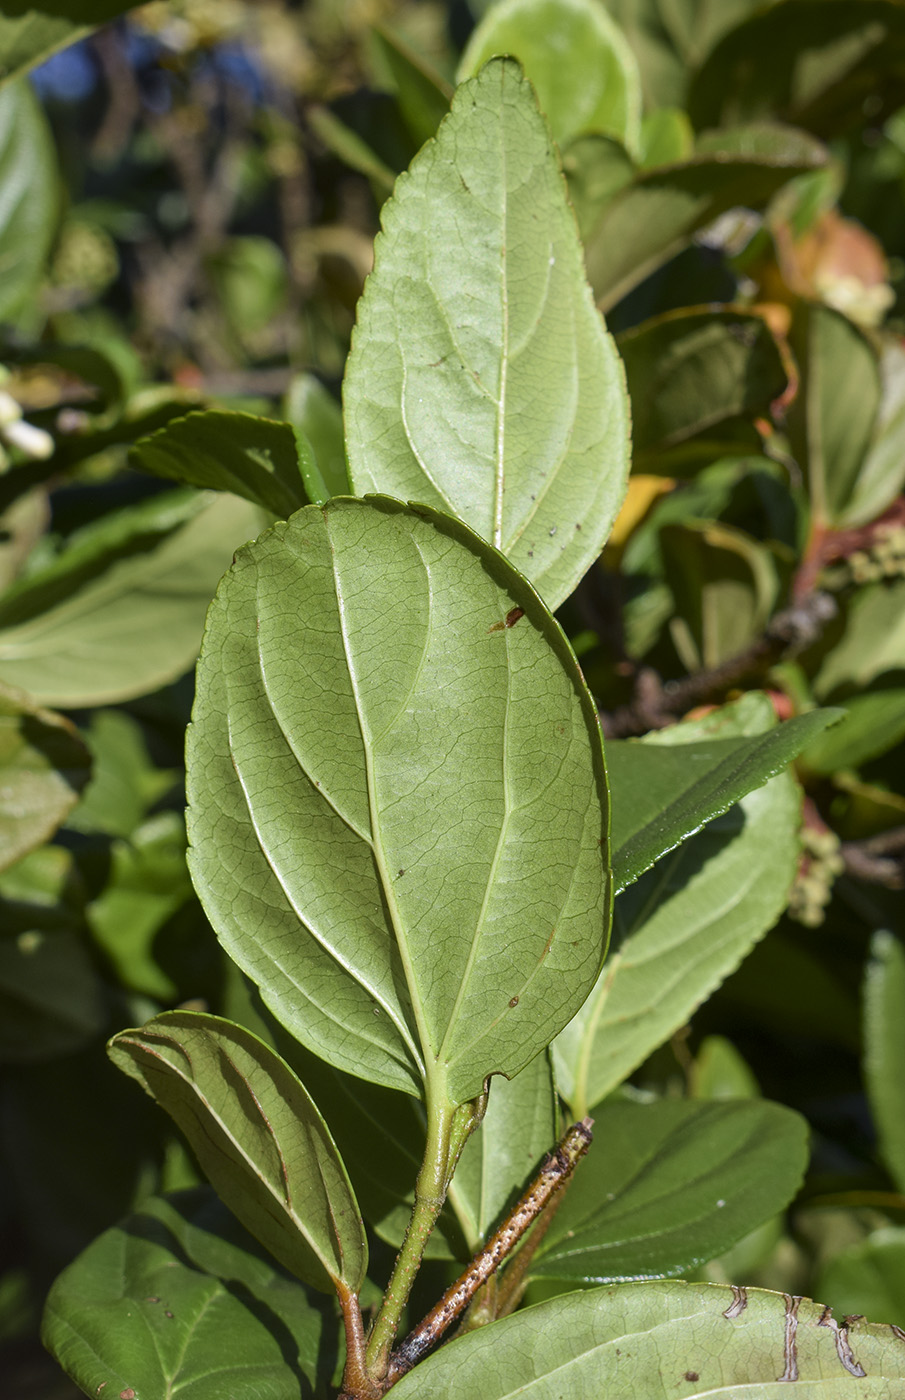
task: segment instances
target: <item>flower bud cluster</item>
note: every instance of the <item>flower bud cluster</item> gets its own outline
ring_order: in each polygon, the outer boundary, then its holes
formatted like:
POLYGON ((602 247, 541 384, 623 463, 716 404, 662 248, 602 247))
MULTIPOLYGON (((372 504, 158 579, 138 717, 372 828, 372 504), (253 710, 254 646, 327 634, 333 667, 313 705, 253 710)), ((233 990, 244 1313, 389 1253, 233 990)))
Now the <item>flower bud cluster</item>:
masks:
POLYGON ((802 851, 797 874, 791 890, 788 912, 792 919, 808 927, 817 927, 822 924, 831 898, 834 879, 845 869, 838 836, 832 830, 806 825, 801 832, 802 851))

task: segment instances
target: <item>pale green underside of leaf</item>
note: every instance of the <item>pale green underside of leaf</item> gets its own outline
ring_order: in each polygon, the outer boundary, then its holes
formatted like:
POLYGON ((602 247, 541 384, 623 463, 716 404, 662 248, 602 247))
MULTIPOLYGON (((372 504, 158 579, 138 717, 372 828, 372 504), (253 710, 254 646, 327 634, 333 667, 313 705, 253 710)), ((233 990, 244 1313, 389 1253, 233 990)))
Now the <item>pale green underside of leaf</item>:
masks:
POLYGON ((486 61, 496 55, 510 55, 520 61, 560 147, 579 134, 597 132, 617 136, 632 152, 637 150, 640 134, 641 92, 637 61, 622 32, 598 0, 502 0, 489 10, 473 33, 463 55, 458 72, 460 82, 474 75, 486 61))
POLYGON ((353 1074, 417 1094, 426 1076, 456 1103, 473 1098, 490 1072, 516 1073, 540 1051, 586 997, 599 969, 607 930, 606 796, 596 712, 561 632, 521 577, 461 523, 378 497, 307 508, 239 553, 210 611, 188 744, 190 862, 196 887, 225 947, 260 989, 273 1014, 308 1048, 353 1074))
MULTIPOLYGON (((552 1047, 558 1088, 579 1116, 617 1086, 672 1033, 735 967, 782 913, 796 868, 800 793, 790 774, 780 774, 662 860, 617 899, 614 921, 614 945, 594 992, 552 1047)), ((742 733, 772 726, 772 708, 765 696, 748 695, 737 724, 742 733)), ((726 722, 720 714, 658 732, 657 743, 699 739, 708 734, 708 723, 726 722)))
POLYGON ((260 529, 260 515, 255 507, 232 496, 222 496, 148 552, 121 559, 46 610, 0 631, 0 670, 7 681, 26 690, 42 702, 70 708, 116 702, 149 692, 176 679, 192 665, 199 648, 206 610, 219 579, 237 547, 260 529))
POLYGON ((226 1205, 281 1263, 309 1285, 329 1293, 338 1281, 357 1294, 367 1273, 367 1249, 363 1226, 349 1180, 323 1119, 298 1078, 275 1052, 247 1030, 221 1018, 200 1013, 179 1011, 161 1014, 140 1029, 120 1032, 109 1042, 109 1054, 119 1068, 139 1081, 170 1115, 185 1134, 201 1166, 226 1205))
POLYGON ((516 63, 495 61, 457 91, 450 114, 399 181, 382 214, 384 230, 375 244, 375 266, 361 299, 344 386, 344 408, 351 481, 359 495, 374 490, 427 503, 458 516, 508 556, 554 609, 568 595, 599 553, 623 499, 629 462, 629 412, 621 364, 587 287, 575 223, 550 135, 516 63))
POLYGON ((0 322, 16 317, 33 295, 54 235, 58 200, 55 157, 48 124, 27 80, 22 79, 0 89, 0 322))
POLYGON ((565 1400, 744 1400, 855 1400, 899 1400, 905 1380, 905 1340, 885 1326, 856 1321, 841 1335, 822 1304, 800 1299, 792 1326, 792 1298, 754 1288, 741 1295, 727 1286, 665 1282, 619 1285, 555 1298, 453 1341, 396 1384, 394 1400, 565 1400), (724 1314, 744 1300, 745 1306, 735 1317, 724 1314), (797 1390, 787 1390, 794 1377, 797 1390))
POLYGON ((284 1275, 229 1216, 207 1187, 165 1199, 151 1198, 132 1216, 99 1236, 54 1283, 43 1318, 43 1342, 87 1396, 119 1396, 130 1389, 143 1400, 224 1400, 231 1395, 254 1396, 254 1400, 293 1400, 312 1394, 324 1342, 325 1321, 316 1296, 311 1300, 302 1286, 284 1275))
POLYGON ((504 1210, 529 1183, 545 1154, 552 1149, 556 1140, 556 1100, 549 1057, 542 1053, 511 1081, 498 1077, 492 1080, 487 1109, 483 1120, 466 1144, 450 1188, 449 1197, 472 1251, 476 1252, 504 1210))

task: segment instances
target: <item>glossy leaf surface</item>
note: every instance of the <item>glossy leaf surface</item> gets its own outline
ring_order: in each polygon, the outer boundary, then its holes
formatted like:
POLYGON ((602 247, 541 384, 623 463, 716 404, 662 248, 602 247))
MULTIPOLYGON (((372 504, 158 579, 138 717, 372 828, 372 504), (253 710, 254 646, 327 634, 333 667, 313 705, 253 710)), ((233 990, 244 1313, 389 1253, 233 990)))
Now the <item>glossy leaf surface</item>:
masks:
POLYGON ((549 1400, 601 1400, 673 1400, 784 1400, 789 1380, 797 1379, 796 1400, 896 1400, 905 1379, 905 1343, 888 1327, 856 1320, 843 1332, 823 1304, 763 1290, 672 1281, 616 1285, 557 1297, 453 1341, 397 1383, 397 1400, 549 1400))
POLYGON ((27 305, 34 293, 54 236, 58 199, 56 161, 46 118, 27 81, 21 79, 0 89, 0 187, 4 191, 0 208, 0 322, 12 319, 27 305))
POLYGON ((611 840, 615 889, 619 891, 629 885, 665 853, 782 770, 823 730, 841 716, 838 710, 812 711, 775 727, 766 727, 764 719, 768 714, 763 697, 752 694, 711 714, 704 722, 687 723, 648 735, 642 741, 608 741, 606 748, 613 811, 611 840))
POLYGON ((41 702, 70 708, 113 702, 144 694, 178 678, 193 662, 199 647, 206 607, 236 548, 260 529, 260 515, 250 504, 225 495, 205 506, 203 500, 191 505, 188 519, 176 509, 171 530, 149 527, 148 533, 156 537, 153 549, 141 530, 127 529, 120 543, 91 545, 84 560, 67 553, 43 575, 28 579, 14 596, 11 590, 0 605, 0 667, 9 683, 30 691, 41 702))
POLYGON ((700 149, 687 163, 642 172, 607 204, 595 228, 587 236, 586 254, 588 276, 600 306, 606 311, 689 242, 695 232, 733 206, 762 207, 790 177, 821 166, 826 158, 823 146, 800 132, 777 127, 753 129, 748 134, 719 132, 721 150, 700 149))
POLYGON ((109 1053, 117 1065, 141 1083, 183 1130, 201 1166, 225 1204, 283 1266, 312 1286, 328 1293, 337 1281, 358 1293, 367 1271, 367 1250, 363 1227, 348 1178, 322 1117, 302 1084, 279 1056, 246 1030, 220 1018, 194 1012, 167 1012, 136 1030, 119 1032, 110 1042, 109 1053))
POLYGON ((298 1400, 299 1393, 310 1395, 326 1359, 336 1345, 323 1306, 296 1281, 282 1273, 226 1211, 206 1187, 196 1191, 146 1201, 138 1211, 100 1236, 57 1280, 48 1299, 43 1322, 43 1341, 76 1384, 88 1395, 180 1396, 187 1400, 220 1400, 237 1389, 265 1400, 298 1400))
POLYGON ((460 88, 435 141, 424 147, 382 211, 383 231, 375 246, 375 265, 361 301, 343 388, 351 482, 357 494, 376 490, 454 513, 508 556, 532 582, 552 609, 565 599, 600 551, 623 498, 629 461, 627 401, 619 358, 590 297, 572 213, 550 137, 526 80, 513 62, 496 61, 460 88))
POLYGON ((195 884, 218 935, 280 1021, 310 1049, 351 1073, 418 1094, 426 1078, 455 1104, 474 1098, 491 1072, 518 1073, 580 1005, 598 974, 607 929, 606 794, 596 713, 560 631, 523 578, 458 521, 377 497, 308 508, 240 552, 211 609, 189 742, 190 860, 195 884))
POLYGON ((780 1105, 758 1101, 710 1103, 664 1100, 650 1104, 610 1101, 595 1109, 595 1142, 570 1185, 532 1264, 532 1274, 588 1282, 607 1282, 678 1274, 714 1258, 788 1204, 799 1188, 808 1157, 806 1121, 780 1105))
POLYGON ((623 34, 602 5, 592 0, 503 0, 490 8, 469 39, 459 70, 459 81, 474 75, 487 60, 497 55, 509 55, 519 60, 537 95, 539 106, 546 116, 555 139, 561 146, 577 136, 593 131, 616 137, 632 151, 637 147, 640 131, 641 92, 637 63, 623 34))
POLYGON ((865 1076, 878 1139, 879 1152, 899 1191, 905 1193, 905 1049, 902 1032, 905 1015, 905 952, 900 941, 890 932, 880 931, 874 934, 866 976, 864 1004, 865 1076))
POLYGON ((204 488, 227 491, 264 507, 282 519, 308 502, 301 475, 295 434, 289 425, 243 413, 220 410, 207 410, 174 420, 159 431, 137 442, 130 456, 131 466, 158 476, 204 488))
MULTIPOLYGON (((800 796, 791 774, 780 774, 764 787, 755 790, 690 841, 662 859, 615 902, 613 948, 592 995, 553 1046, 557 1086, 578 1118, 614 1089, 685 1021, 773 924, 785 906, 797 863, 800 796)), ((751 693, 732 713, 724 711, 656 733, 656 743, 684 749, 683 739, 700 740, 715 726, 744 736, 769 731, 774 719, 767 698, 751 693)))
POLYGON ((75 805, 90 775, 90 756, 75 727, 62 717, 35 705, 29 696, 0 682, 0 871, 50 837, 75 805))

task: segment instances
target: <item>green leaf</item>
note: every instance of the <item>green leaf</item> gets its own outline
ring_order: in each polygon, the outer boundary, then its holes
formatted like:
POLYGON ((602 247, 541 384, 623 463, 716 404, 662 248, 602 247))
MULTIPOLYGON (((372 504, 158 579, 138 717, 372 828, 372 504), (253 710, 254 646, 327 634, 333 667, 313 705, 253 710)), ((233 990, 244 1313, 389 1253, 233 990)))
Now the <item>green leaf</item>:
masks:
POLYGON ((142 824, 128 839, 115 839, 110 848, 110 873, 102 892, 87 906, 86 917, 96 944, 103 950, 121 985, 162 1003, 176 1001, 179 988, 155 955, 157 941, 168 920, 194 896, 185 863, 185 830, 181 814, 166 811, 142 824))
POLYGON ((580 234, 583 238, 594 229, 603 211, 618 191, 631 182, 636 172, 635 165, 623 144, 609 137, 593 133, 577 137, 564 148, 562 154, 562 165, 567 181, 569 198, 575 211, 580 234))
MULTIPOLYGON (((785 906, 797 864, 800 794, 791 774, 779 774, 658 864, 618 898, 614 915, 614 946, 593 993, 553 1046, 557 1087, 578 1118, 620 1084, 647 1056, 688 1020, 695 1008, 721 983, 777 919, 785 906)), ((654 745, 675 746, 676 757, 694 757, 685 740, 701 741, 716 728, 742 735, 762 733, 773 725, 772 709, 766 697, 750 694, 740 706, 658 732, 654 745)), ((614 788, 614 813, 618 813, 618 788, 614 788)))
POLYGON ((165 1012, 137 1030, 119 1032, 109 1043, 109 1052, 117 1066, 133 1077, 164 1107, 185 1134, 201 1166, 225 1204, 282 1265, 311 1286, 326 1292, 341 1285, 357 1294, 367 1273, 367 1246, 357 1205, 344 1167, 321 1116, 300 1081, 276 1053, 244 1029, 218 1017, 192 1012, 165 1012))
POLYGON ((218 580, 237 547, 260 529, 260 517, 248 503, 224 496, 202 506, 193 517, 152 544, 134 534, 108 553, 93 545, 86 560, 64 556, 43 575, 30 578, 0 603, 0 666, 7 681, 31 692, 39 701, 71 708, 113 702, 145 694, 177 678, 190 667, 198 651, 205 612, 218 580))
POLYGON ((48 1298, 43 1323, 42 1340, 72 1379, 88 1396, 118 1396, 132 1390, 137 1397, 181 1396, 185 1400, 222 1400, 230 1393, 252 1394, 267 1400, 297 1400, 300 1394, 311 1395, 324 1363, 323 1349, 335 1350, 334 1329, 317 1297, 309 1299, 301 1285, 278 1270, 206 1188, 145 1201, 137 1212, 100 1236, 56 1281, 48 1298))
POLYGON ((646 321, 616 339, 625 367, 633 418, 633 458, 636 470, 647 470, 646 459, 661 457, 671 448, 730 419, 765 414, 787 385, 787 374, 779 348, 763 319, 739 309, 707 307, 671 311, 646 321))
POLYGON ((642 172, 607 205, 595 229, 587 235, 586 256, 587 273, 600 306, 606 311, 635 286, 682 249, 700 229, 734 206, 761 207, 792 177, 825 164, 826 149, 800 131, 767 127, 748 133, 720 133, 719 150, 701 150, 686 163, 642 172))
POLYGON ((281 249, 271 238, 261 235, 224 237, 205 259, 205 270, 217 297, 228 327, 243 342, 265 328, 285 304, 288 282, 286 259, 281 249))
POLYGON ((890 932, 880 931, 873 935, 870 960, 867 965, 864 995, 864 1073, 877 1133, 880 1154, 899 1190, 905 1192, 905 1051, 902 1039, 903 1018, 905 1014, 905 953, 899 940, 890 932))
POLYGON ((378 68, 394 93, 404 120, 413 139, 419 146, 434 135, 441 120, 448 112, 453 92, 451 85, 439 74, 397 34, 378 24, 371 30, 371 41, 378 68))
POLYGON ((802 763, 814 773, 828 774, 844 768, 857 768, 868 761, 889 751, 905 738, 905 690, 902 686, 858 695, 839 703, 844 716, 840 723, 822 735, 802 753, 802 763))
POLYGON ((623 1284, 557 1297, 454 1340, 397 1383, 395 1400, 561 1400, 565 1394, 573 1400, 656 1400, 779 1400, 787 1393, 778 1386, 798 1376, 797 1400, 895 1400, 905 1379, 905 1344, 889 1328, 854 1319, 847 1326, 839 1325, 822 1304, 762 1290, 674 1281, 623 1284))
POLYGON ((435 141, 423 148, 386 206, 375 250, 375 267, 362 297, 343 389, 351 483, 358 494, 377 490, 454 513, 503 552, 533 582, 551 609, 563 601, 597 556, 623 499, 628 462, 628 409, 619 359, 589 296, 574 222, 546 125, 516 64, 497 60, 460 88, 435 141))
POLYGON ((788 1204, 799 1188, 808 1158, 808 1125, 804 1119, 781 1105, 759 1101, 709 1103, 666 1100, 650 1104, 609 1101, 595 1111, 595 1142, 570 1185, 531 1266, 531 1274, 587 1282, 606 1282, 676 1275, 709 1261, 788 1204))
POLYGON ((696 0, 670 0, 668 5, 661 0, 606 0, 607 8, 621 26, 638 60, 646 107, 684 106, 689 77, 718 39, 758 7, 760 0, 720 0, 720 4, 703 6, 696 0))
POLYGON ((879 122, 905 100, 900 66, 905 55, 905 16, 900 5, 883 0, 785 0, 757 13, 725 35, 711 51, 692 82, 688 102, 691 118, 698 129, 776 116, 822 134, 833 134, 848 129, 853 120, 863 120, 863 101, 882 95, 881 107, 870 119, 879 122))
POLYGON ((840 636, 822 660, 812 682, 815 696, 823 700, 837 692, 848 693, 865 688, 886 672, 905 669, 905 578, 895 579, 859 588, 846 607, 840 636))
POLYGON ((290 425, 244 413, 211 409, 173 420, 152 435, 139 440, 130 454, 130 465, 154 475, 200 487, 230 492, 264 507, 282 519, 309 502, 301 475, 295 433, 290 425))
POLYGON ((846 317, 826 306, 801 304, 794 319, 790 338, 803 380, 788 415, 789 435, 798 461, 805 472, 814 517, 818 523, 835 525, 842 519, 856 491, 859 476, 869 448, 882 395, 878 356, 867 336, 846 317))
POLYGON ((40 707, 26 694, 0 682, 0 871, 49 838, 76 804, 90 774, 90 755, 74 726, 61 716, 40 707))
POLYGON ((786 767, 816 735, 841 716, 837 710, 813 711, 771 728, 765 697, 752 693, 700 719, 647 735, 642 741, 607 741, 606 750, 613 811, 611 842, 615 888, 617 892, 633 882, 660 857, 786 767))
POLYGON ((176 769, 160 769, 151 762, 142 728, 138 721, 122 710, 94 710, 85 731, 93 763, 91 779, 76 809, 67 820, 67 828, 83 832, 101 832, 116 837, 129 837, 141 823, 151 807, 182 779, 176 769))
POLYGON ((665 579, 673 595, 677 613, 670 621, 671 638, 682 663, 690 672, 716 667, 759 639, 783 595, 795 558, 790 550, 762 544, 744 531, 721 522, 688 522, 682 525, 663 525, 659 532, 665 579))
POLYGON ((496 55, 511 55, 520 61, 549 122, 554 139, 561 145, 580 135, 593 132, 616 137, 631 151, 637 150, 640 135, 641 91, 636 59, 622 32, 601 4, 591 0, 501 0, 490 9, 473 32, 461 60, 458 76, 460 82, 476 74, 486 61, 496 55))
POLYGON ((750 1067, 731 1041, 720 1035, 710 1035, 705 1037, 695 1058, 691 1074, 689 1092, 693 1098, 709 1100, 752 1098, 759 1096, 759 1087, 750 1067))
POLYGON ((106 998, 87 945, 80 909, 69 888, 73 874, 72 855, 60 847, 41 847, 4 872, 0 882, 0 1060, 8 1064, 28 1064, 71 1053, 99 1035, 107 1021, 106 998))
POLYGON ((880 397, 870 442, 861 463, 847 503, 838 514, 837 523, 841 528, 852 528, 866 524, 882 514, 905 485, 905 350, 896 336, 883 339, 879 355, 880 397))
POLYGON ((862 1243, 842 1251, 830 1259, 820 1272, 817 1282, 820 1296, 829 1298, 832 1307, 843 1315, 852 1314, 869 1315, 900 1328, 905 1324, 905 1229, 889 1227, 876 1231, 862 1243))
POLYGON ((682 109, 673 107, 659 107, 648 113, 642 122, 640 163, 645 169, 684 162, 692 156, 694 147, 694 133, 687 115, 682 109))
POLYGON ((314 460, 312 465, 302 458, 301 467, 306 489, 312 503, 322 504, 333 496, 350 494, 341 408, 329 392, 313 374, 304 373, 295 376, 291 382, 283 404, 283 415, 304 438, 310 446, 314 460))
POLYGON ((512 1206, 532 1179, 544 1154, 551 1149, 557 1138, 555 1090, 548 1056, 542 1053, 511 1081, 496 1077, 491 1083, 487 1109, 481 1123, 466 1143, 450 1189, 450 1201, 461 1223, 472 1254, 479 1249, 508 1206, 512 1206))
POLYGON ((4 190, 0 211, 0 321, 14 320, 30 303, 43 272, 55 231, 58 202, 56 158, 46 117, 26 80, 22 79, 0 91, 0 187, 4 190))
POLYGON ((418 1095, 425 1079, 454 1104, 477 1097, 488 1073, 515 1074, 539 1052, 582 1002, 600 970, 607 930, 606 793, 596 712, 562 633, 523 578, 459 521, 381 498, 346 499, 300 512, 239 553, 210 612, 189 739, 190 865, 205 910, 231 956, 260 987, 266 1004, 297 1039, 344 1070, 418 1095))

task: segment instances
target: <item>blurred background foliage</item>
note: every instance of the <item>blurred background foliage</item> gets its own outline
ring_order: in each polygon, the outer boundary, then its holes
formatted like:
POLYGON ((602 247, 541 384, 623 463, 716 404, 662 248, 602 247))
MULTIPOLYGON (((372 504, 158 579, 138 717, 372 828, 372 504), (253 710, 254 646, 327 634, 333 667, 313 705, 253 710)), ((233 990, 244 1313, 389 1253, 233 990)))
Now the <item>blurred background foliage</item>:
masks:
POLYGON ((794 1208, 699 1274, 814 1296, 846 1311, 905 1326, 905 741, 905 6, 896 0, 607 0, 305 0, 158 0, 145 6, 8 3, 0 13, 0 601, 0 1183, 0 1393, 22 1400, 75 1394, 35 1341, 42 1298, 53 1276, 100 1231, 150 1193, 195 1181, 194 1166, 153 1108, 104 1059, 106 1036, 183 1003, 247 1017, 246 992, 222 957, 186 876, 182 752, 204 610, 235 548, 272 518, 258 503, 174 483, 142 439, 193 410, 214 408, 288 421, 305 430, 331 487, 345 479, 338 389, 384 198, 446 109, 455 83, 492 52, 513 51, 525 63, 560 146, 594 289, 624 358, 634 414, 634 464, 627 500, 605 554, 560 612, 613 737, 640 735, 752 689, 767 689, 780 719, 828 703, 847 712, 796 765, 803 793, 799 870, 780 921, 706 1003, 631 1079, 636 1096, 767 1096, 803 1111, 813 1128, 811 1170, 794 1208))

